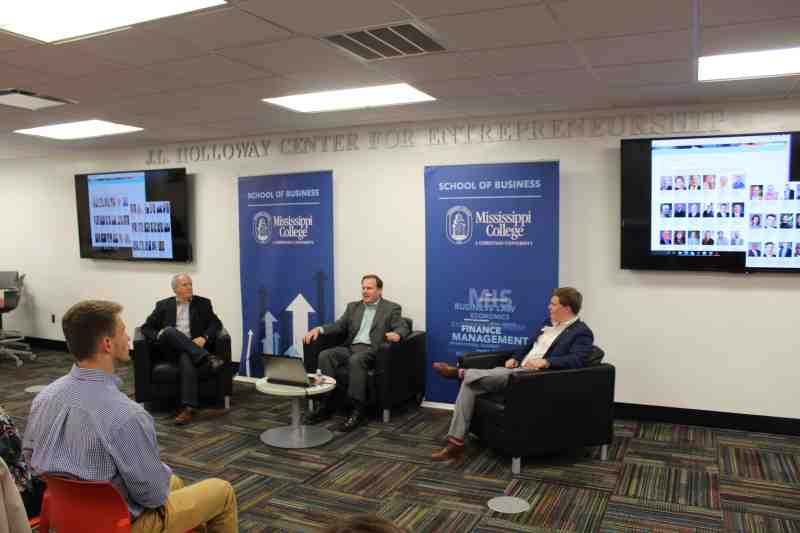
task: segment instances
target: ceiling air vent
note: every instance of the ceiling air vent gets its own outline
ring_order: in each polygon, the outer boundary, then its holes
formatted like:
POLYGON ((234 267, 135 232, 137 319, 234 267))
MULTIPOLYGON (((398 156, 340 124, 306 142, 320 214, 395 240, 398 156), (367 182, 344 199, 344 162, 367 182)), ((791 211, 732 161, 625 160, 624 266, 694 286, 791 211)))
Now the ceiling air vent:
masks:
POLYGON ((326 40, 366 60, 375 60, 432 53, 446 50, 432 38, 412 24, 402 24, 386 27, 382 27, 326 36, 326 40))

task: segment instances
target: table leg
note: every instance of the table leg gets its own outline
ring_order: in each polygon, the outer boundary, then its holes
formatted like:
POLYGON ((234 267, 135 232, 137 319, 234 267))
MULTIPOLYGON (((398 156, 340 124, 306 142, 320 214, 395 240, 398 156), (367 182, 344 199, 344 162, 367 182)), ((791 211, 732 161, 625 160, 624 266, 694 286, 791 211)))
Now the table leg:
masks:
POLYGON ((292 449, 313 447, 322 445, 328 442, 332 439, 333 435, 329 430, 323 427, 317 426, 302 425, 300 416, 301 406, 301 397, 292 397, 291 425, 277 428, 270 429, 262 433, 260 437, 261 441, 268 445, 276 447, 292 449))

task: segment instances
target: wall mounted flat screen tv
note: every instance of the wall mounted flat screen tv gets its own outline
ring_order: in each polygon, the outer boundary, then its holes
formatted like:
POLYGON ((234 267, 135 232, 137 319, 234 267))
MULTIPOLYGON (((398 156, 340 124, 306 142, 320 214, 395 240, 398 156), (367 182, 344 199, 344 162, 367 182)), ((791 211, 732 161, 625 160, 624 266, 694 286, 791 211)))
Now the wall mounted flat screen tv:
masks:
POLYGON ((192 258, 192 245, 189 233, 189 214, 187 176, 184 168, 81 174, 75 175, 80 254, 84 258, 127 260, 132 261, 166 261, 189 262, 192 258))
POLYGON ((800 133, 770 133, 762 134, 647 139, 626 139, 621 141, 621 268, 653 270, 697 270, 739 272, 773 271, 778 272, 800 272, 800 133))

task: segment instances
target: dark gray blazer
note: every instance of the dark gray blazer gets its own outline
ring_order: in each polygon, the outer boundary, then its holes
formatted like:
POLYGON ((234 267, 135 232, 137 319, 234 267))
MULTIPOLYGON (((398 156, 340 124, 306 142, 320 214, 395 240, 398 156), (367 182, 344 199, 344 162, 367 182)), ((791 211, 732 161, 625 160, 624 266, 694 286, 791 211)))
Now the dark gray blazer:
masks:
MULTIPOLYGON (((394 332, 400 335, 401 339, 409 335, 409 332, 406 321, 401 318, 402 309, 400 305, 385 299, 380 299, 378 305, 370 331, 370 338, 372 346, 376 348, 386 341, 385 333, 394 332)), ((349 302, 345 311, 336 322, 323 325, 324 334, 335 334, 346 333, 346 340, 344 344, 348 346, 352 343, 361 325, 365 307, 363 301, 349 302)))

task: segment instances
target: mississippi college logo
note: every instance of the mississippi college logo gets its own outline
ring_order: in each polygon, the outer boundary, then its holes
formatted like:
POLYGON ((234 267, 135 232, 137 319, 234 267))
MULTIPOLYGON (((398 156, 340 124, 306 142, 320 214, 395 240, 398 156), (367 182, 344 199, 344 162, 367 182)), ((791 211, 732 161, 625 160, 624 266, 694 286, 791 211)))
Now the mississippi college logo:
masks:
POLYGON ((273 228, 273 220, 271 215, 265 211, 259 211, 253 216, 252 229, 254 239, 260 244, 268 244, 270 241, 273 228))
POLYGON ((446 216, 446 236, 451 243, 459 245, 469 242, 472 236, 473 228, 473 216, 471 210, 464 206, 454 206, 447 211, 446 216))

